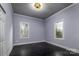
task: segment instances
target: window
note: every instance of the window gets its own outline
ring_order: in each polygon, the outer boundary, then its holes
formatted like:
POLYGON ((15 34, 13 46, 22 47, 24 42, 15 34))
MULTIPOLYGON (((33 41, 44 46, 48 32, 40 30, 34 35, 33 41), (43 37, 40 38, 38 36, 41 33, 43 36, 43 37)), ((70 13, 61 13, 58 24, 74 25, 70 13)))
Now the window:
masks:
POLYGON ((28 38, 28 36, 29 28, 28 23, 22 22, 20 24, 20 34, 21 38, 28 38))
POLYGON ((64 34, 63 25, 63 21, 59 21, 61 22, 56 22, 55 25, 54 29, 55 27, 55 39, 63 39, 64 38, 64 34))

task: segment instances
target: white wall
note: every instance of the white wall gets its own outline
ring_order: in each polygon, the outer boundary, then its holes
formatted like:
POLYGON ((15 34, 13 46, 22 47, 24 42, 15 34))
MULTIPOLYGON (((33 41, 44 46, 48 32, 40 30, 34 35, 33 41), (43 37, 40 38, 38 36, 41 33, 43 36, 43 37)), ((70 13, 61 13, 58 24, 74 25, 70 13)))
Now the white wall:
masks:
POLYGON ((5 33, 6 37, 5 35, 6 41, 6 52, 7 54, 5 55, 9 55, 13 47, 13 31, 12 18, 13 18, 12 15, 13 13, 11 4, 4 3, 6 4, 2 3, 1 4, 2 6, 6 12, 6 29, 5 33))
POLYGON ((18 14, 14 14, 13 27, 13 37, 14 41, 13 39, 14 45, 26 44, 31 43, 41 42, 45 42, 45 25, 44 20, 32 17, 28 16, 26 16, 18 14), (29 38, 25 39, 21 39, 20 36, 20 22, 25 22, 29 23, 29 38))
POLYGON ((46 19, 46 27, 47 37, 46 35, 47 39, 46 41, 52 44, 54 44, 65 47, 74 49, 78 49, 79 51, 79 4, 72 4, 72 5, 62 10, 51 16, 46 19), (54 23, 57 21, 62 20, 63 18, 64 24, 64 40, 60 40, 54 39, 54 23))

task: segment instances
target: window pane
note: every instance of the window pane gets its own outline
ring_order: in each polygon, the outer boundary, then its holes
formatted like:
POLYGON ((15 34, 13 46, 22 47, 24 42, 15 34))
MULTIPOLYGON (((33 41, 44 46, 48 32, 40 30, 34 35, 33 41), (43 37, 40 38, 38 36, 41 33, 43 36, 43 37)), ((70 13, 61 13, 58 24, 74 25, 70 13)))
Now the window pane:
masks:
POLYGON ((63 38, 63 22, 58 22, 57 24, 56 22, 56 27, 55 32, 56 30, 55 34, 56 32, 56 38, 63 38))
POLYGON ((22 38, 28 37, 28 24, 24 23, 21 23, 20 27, 21 35, 22 38))

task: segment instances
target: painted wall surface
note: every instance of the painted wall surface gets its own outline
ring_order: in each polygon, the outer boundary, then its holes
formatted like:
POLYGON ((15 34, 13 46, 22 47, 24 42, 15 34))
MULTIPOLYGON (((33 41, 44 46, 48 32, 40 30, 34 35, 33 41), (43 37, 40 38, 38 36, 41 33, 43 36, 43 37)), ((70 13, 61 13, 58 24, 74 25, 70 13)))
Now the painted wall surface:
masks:
POLYGON ((46 42, 48 42, 52 44, 56 44, 61 45, 65 47, 76 49, 79 49, 79 4, 72 4, 72 5, 62 10, 51 16, 46 19, 46 31, 47 33, 46 38, 47 36, 46 42), (62 20, 63 18, 64 26, 64 40, 62 40, 54 39, 54 24, 57 20, 58 21, 62 20))
POLYGON ((53 44, 53 43, 56 44, 71 48, 79 49, 79 4, 74 4, 64 9, 49 17, 45 20, 40 19, 32 17, 22 15, 18 14, 16 14, 13 15, 13 13, 11 4, 1 4, 3 7, 5 9, 7 18, 6 19, 6 44, 7 48, 5 49, 7 49, 7 53, 9 54, 13 46, 14 43, 14 45, 25 44, 32 43, 41 42, 45 42, 45 41, 50 43, 53 44), (54 39, 54 24, 57 20, 58 21, 62 20, 63 18, 64 24, 64 40, 60 40, 54 39), (20 29, 19 31, 20 27, 19 28, 20 24, 19 23, 21 22, 25 22, 29 23, 29 38, 27 39, 21 39, 20 36, 20 29), (12 18, 12 14, 13 16, 12 18), (11 19, 13 18, 13 20, 11 19), (13 22, 13 26, 12 24, 13 22))
POLYGON ((6 46, 5 50, 6 48, 6 52, 7 54, 5 55, 9 55, 13 47, 13 29, 12 20, 13 16, 12 18, 13 12, 11 4, 4 3, 6 4, 2 3, 1 4, 2 6, 6 12, 6 22, 5 26, 6 24, 5 28, 6 26, 5 31, 6 29, 5 34, 6 42, 5 46, 6 44, 5 48, 6 46))
POLYGON ((13 25, 14 23, 13 28, 13 32, 14 30, 13 35, 13 37, 14 41, 13 39, 14 45, 26 44, 29 43, 44 42, 45 40, 45 28, 44 24, 45 26, 44 20, 32 17, 22 15, 18 14, 14 14, 14 18, 13 25), (20 22, 24 22, 29 23, 29 38, 21 39, 20 36, 20 22))

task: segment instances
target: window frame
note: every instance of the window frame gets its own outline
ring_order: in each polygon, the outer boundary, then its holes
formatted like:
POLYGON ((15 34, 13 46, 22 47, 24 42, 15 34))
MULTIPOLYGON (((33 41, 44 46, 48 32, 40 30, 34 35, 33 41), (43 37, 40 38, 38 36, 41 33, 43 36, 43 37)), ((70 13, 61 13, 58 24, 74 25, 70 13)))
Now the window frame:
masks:
POLYGON ((63 20, 59 20, 59 21, 54 22, 54 39, 63 40, 64 40, 64 21, 63 20), (56 35, 56 23, 60 23, 58 22, 63 22, 63 33, 62 31, 63 35, 62 33, 62 38, 57 38, 56 35))
POLYGON ((29 38, 29 23, 25 22, 20 22, 20 30, 19 28, 20 32, 20 38, 23 39, 29 38), (21 24, 23 24, 23 23, 28 25, 28 36, 27 37, 23 37, 21 33, 21 24))

